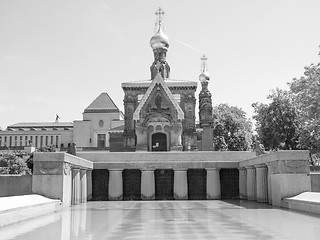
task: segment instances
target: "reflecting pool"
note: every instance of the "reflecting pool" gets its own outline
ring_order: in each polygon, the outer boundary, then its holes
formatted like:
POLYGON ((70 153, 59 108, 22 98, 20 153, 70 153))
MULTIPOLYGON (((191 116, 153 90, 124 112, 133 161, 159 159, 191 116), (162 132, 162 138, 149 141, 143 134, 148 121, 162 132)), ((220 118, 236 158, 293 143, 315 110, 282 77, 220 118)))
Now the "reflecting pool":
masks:
POLYGON ((0 239, 37 239, 41 240, 74 239, 106 239, 111 240, 132 239, 215 239, 320 239, 320 216, 301 213, 272 207, 266 204, 244 201, 123 201, 121 202, 89 202, 85 204, 74 206, 61 212, 40 217, 23 222, 0 228, 0 239))

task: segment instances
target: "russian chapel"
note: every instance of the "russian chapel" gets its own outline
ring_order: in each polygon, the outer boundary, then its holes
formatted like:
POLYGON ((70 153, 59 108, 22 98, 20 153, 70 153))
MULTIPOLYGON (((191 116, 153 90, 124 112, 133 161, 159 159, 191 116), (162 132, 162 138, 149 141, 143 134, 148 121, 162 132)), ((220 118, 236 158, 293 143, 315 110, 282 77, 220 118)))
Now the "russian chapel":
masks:
MULTIPOLYGON (((124 92, 124 131, 123 135, 124 139, 124 147, 126 151, 192 151, 197 150, 197 139, 195 118, 195 110, 196 102, 195 93, 197 89, 197 82, 193 81, 179 80, 170 79, 170 67, 166 59, 167 54, 169 47, 169 40, 164 31, 162 19, 164 12, 160 9, 157 11, 156 32, 150 39, 150 45, 153 51, 154 59, 150 67, 151 79, 142 81, 128 82, 122 83, 122 88, 124 92)), ((202 85, 202 90, 200 94, 200 123, 202 127, 208 129, 204 138, 208 140, 212 119, 211 95, 207 88, 209 78, 206 70, 205 59, 203 60, 202 72, 199 77, 202 85)), ((212 141, 208 144, 212 146, 212 141)))

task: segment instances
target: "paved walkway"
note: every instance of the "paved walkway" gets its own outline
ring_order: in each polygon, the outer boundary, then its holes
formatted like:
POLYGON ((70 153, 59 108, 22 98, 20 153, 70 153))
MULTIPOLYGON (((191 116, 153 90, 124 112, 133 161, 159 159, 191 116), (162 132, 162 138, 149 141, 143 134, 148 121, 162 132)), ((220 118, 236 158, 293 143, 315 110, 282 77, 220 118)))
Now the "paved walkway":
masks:
POLYGON ((320 216, 290 211, 278 208, 274 208, 269 205, 246 201, 145 201, 121 201, 119 202, 92 202, 75 206, 58 213, 51 214, 18 224, 13 227, 0 229, 0 236, 6 236, 6 239, 44 239, 48 240, 67 239, 106 239, 110 240, 133 239, 141 240, 146 239, 190 239, 194 240, 203 239, 301 239, 319 239, 320 216), (21 228, 24 232, 19 232, 21 228))

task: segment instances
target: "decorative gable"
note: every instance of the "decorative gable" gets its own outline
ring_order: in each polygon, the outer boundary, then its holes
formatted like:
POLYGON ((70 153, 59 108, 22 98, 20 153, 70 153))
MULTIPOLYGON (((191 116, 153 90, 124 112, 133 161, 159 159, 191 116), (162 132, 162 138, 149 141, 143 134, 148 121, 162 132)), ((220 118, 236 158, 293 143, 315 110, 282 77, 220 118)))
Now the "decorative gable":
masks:
POLYGON ((151 101, 152 97, 153 99, 156 105, 160 105, 156 102, 161 103, 162 99, 160 98, 164 97, 177 112, 177 119, 179 120, 183 120, 184 118, 184 113, 179 105, 175 99, 175 98, 169 89, 166 85, 163 79, 159 73, 158 73, 150 85, 145 94, 141 100, 133 115, 133 119, 137 121, 138 120, 140 119, 142 109, 145 108, 147 103, 151 101))

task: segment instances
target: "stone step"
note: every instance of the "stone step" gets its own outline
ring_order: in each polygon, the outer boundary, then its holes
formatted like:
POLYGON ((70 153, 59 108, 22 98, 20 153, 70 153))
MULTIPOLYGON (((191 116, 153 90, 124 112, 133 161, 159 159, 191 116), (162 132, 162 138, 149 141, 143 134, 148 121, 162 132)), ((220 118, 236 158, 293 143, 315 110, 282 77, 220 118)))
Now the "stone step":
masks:
POLYGON ((60 200, 53 200, 39 195, 33 194, 26 195, 7 197, 0 197, 0 227, 21 221, 36 217, 38 216, 60 211, 62 206, 60 200))

